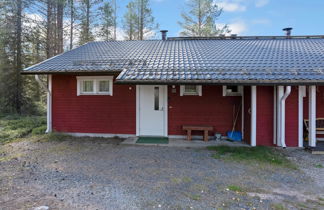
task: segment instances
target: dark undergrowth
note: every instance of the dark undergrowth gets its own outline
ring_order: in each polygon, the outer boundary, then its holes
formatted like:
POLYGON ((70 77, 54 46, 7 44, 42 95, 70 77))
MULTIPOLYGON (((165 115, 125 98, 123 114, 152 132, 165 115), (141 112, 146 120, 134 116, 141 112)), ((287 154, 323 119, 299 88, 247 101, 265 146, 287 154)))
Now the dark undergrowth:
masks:
POLYGON ((220 146, 211 146, 207 149, 217 152, 213 156, 214 158, 219 159, 234 161, 240 161, 254 163, 262 164, 266 164, 294 169, 297 167, 290 161, 286 157, 286 156, 279 151, 273 148, 269 147, 264 147, 260 146, 256 147, 234 147, 222 145, 220 146))
POLYGON ((5 116, 0 116, 0 143, 6 143, 18 138, 22 138, 27 136, 31 134, 35 135, 38 134, 44 134, 46 129, 46 118, 43 116, 30 116, 12 115, 9 115, 5 116))

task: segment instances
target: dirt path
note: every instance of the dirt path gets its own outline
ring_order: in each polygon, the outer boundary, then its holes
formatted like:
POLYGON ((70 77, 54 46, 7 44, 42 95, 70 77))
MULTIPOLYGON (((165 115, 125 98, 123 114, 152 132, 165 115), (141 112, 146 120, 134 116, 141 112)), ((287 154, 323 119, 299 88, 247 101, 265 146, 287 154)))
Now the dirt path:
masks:
POLYGON ((324 156, 313 156, 301 150, 288 150, 284 152, 299 165, 299 170, 251 165, 214 159, 211 151, 203 150, 180 148, 129 146, 119 145, 120 140, 94 139, 66 139, 62 141, 48 141, 40 137, 34 137, 30 139, 0 146, 0 203, 1 209, 33 209, 39 206, 47 206, 51 209, 150 209, 154 208, 169 209, 213 209, 217 208, 232 209, 304 209, 311 208, 324 209, 324 187, 321 179, 324 175, 323 168, 314 167, 324 163, 324 156))

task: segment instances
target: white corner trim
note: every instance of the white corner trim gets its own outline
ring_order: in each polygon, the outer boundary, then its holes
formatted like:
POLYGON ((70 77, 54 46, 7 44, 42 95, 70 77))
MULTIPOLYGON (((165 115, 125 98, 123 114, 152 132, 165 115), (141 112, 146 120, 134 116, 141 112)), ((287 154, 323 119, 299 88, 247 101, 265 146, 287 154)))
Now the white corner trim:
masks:
POLYGON ((276 122, 277 127, 277 131, 276 140, 277 146, 281 146, 281 140, 280 142, 281 134, 281 105, 280 101, 284 94, 284 87, 282 86, 278 86, 277 89, 277 101, 276 99, 277 105, 277 124, 276 122))
POLYGON ((113 76, 76 76, 77 82, 77 96, 84 95, 106 95, 113 96, 113 76), (86 81, 84 80, 93 80, 94 86, 94 92, 92 93, 81 93, 81 85, 82 81, 86 81), (109 80, 109 92, 98 92, 99 82, 103 80, 109 80))
POLYGON ((306 87, 304 86, 299 86, 298 89, 298 147, 303 147, 304 134, 303 130, 304 126, 303 105, 303 99, 306 95, 306 87))
POLYGON ((257 121, 257 87, 255 86, 251 86, 251 146, 256 146, 256 135, 257 129, 256 131, 257 121))
POLYGON ((136 85, 136 136, 139 136, 140 132, 140 85, 136 85))
POLYGON ((163 85, 164 95, 164 136, 167 137, 168 137, 168 87, 166 84, 164 87, 163 85))
POLYGON ((48 133, 52 132, 52 75, 48 75, 48 83, 47 100, 47 128, 46 133, 48 133))
POLYGON ((309 141, 309 146, 312 147, 316 147, 316 86, 314 85, 310 86, 309 87, 309 137, 308 135, 309 141))

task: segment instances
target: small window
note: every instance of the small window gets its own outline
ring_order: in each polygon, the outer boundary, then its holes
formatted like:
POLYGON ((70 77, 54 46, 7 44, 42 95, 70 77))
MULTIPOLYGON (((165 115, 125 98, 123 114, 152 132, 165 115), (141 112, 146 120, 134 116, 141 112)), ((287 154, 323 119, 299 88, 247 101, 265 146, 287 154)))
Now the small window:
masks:
POLYGON ((201 96, 202 94, 202 86, 200 85, 183 85, 181 86, 180 87, 180 96, 189 95, 196 95, 201 96))
POLYGON ((111 81, 107 80, 101 80, 97 83, 99 84, 99 88, 98 89, 100 93, 105 93, 109 92, 109 84, 110 86, 109 82, 111 81))
POLYGON ((223 86, 223 96, 242 96, 243 91, 243 87, 241 86, 223 86))
POLYGON ((112 95, 113 76, 78 76, 77 79, 77 95, 112 95))
POLYGON ((154 110, 156 110, 156 111, 160 109, 159 106, 159 87, 154 87, 154 110))
POLYGON ((94 81, 92 80, 86 80, 82 81, 82 93, 94 93, 94 81))

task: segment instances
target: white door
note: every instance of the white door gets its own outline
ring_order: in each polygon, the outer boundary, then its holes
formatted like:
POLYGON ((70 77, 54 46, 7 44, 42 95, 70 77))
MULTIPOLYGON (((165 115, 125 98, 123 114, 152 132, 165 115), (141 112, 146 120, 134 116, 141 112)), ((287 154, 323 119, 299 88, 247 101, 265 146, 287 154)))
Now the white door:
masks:
POLYGON ((157 85, 137 85, 138 92, 137 100, 137 135, 142 136, 167 136, 167 123, 166 125, 167 119, 167 86, 157 85))

